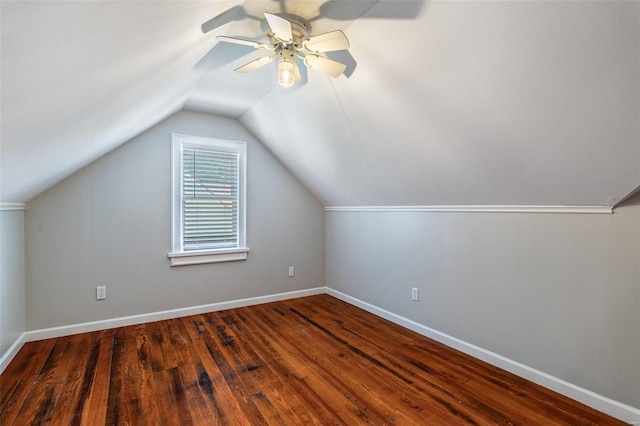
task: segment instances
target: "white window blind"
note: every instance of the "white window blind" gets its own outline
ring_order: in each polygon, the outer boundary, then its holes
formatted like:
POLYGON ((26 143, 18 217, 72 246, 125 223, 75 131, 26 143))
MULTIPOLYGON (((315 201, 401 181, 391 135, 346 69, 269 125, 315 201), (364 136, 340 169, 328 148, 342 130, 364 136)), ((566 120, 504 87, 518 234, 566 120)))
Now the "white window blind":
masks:
POLYGON ((246 260, 247 254, 245 225, 246 143, 236 141, 220 140, 184 135, 172 135, 172 246, 169 254, 172 266, 238 260, 246 260))
POLYGON ((182 167, 183 171, 182 180, 182 188, 183 216, 182 220, 183 236, 183 251, 231 248, 238 247, 238 154, 198 149, 183 149, 182 167))

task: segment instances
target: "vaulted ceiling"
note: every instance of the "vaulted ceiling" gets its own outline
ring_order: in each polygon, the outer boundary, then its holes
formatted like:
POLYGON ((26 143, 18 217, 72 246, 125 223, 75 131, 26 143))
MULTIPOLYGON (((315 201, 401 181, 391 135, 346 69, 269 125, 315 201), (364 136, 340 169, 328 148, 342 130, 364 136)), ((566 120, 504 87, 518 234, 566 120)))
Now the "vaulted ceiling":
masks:
POLYGON ((189 109, 236 117, 255 135, 326 205, 547 205, 612 206, 640 184, 640 3, 623 1, 591 2, 569 1, 263 1, 1 1, 1 138, 0 201, 24 202, 177 111, 189 109), (331 57, 348 62, 347 75, 334 79, 309 69, 302 84, 286 90, 275 84, 275 63, 245 75, 232 70, 256 56, 252 48, 216 42, 215 35, 259 37, 262 23, 256 18, 267 12, 291 12, 311 20, 313 34, 341 28, 352 43, 348 54, 339 51, 331 57), (238 5, 236 19, 204 35, 200 24, 238 5))

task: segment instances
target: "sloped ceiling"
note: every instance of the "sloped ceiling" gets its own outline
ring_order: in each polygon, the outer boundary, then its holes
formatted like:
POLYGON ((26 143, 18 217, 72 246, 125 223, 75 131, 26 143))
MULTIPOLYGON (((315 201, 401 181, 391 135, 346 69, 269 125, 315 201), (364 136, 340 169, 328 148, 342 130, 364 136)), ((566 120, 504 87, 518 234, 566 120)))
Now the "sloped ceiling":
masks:
POLYGON ((2 35, 1 114, 1 201, 23 202, 180 109, 191 109, 239 118, 325 205, 613 205, 640 184, 640 2, 481 1, 280 1, 237 2, 139 1, 95 1, 1 2, 2 35), (312 19, 313 33, 343 28, 351 43, 350 56, 339 51, 334 58, 349 62, 348 75, 333 79, 309 69, 300 86, 285 90, 275 84, 275 64, 245 75, 231 71, 252 58, 252 49, 215 42, 216 34, 259 37, 260 20, 236 20, 202 35, 200 24, 238 4, 247 15, 284 10, 312 19))

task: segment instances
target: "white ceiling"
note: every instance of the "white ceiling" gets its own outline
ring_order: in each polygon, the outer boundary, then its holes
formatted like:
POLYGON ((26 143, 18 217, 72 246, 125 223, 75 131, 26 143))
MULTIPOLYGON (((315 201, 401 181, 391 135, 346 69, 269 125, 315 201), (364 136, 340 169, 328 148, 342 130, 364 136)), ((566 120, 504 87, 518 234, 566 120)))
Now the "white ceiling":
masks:
POLYGON ((1 1, 1 201, 22 203, 180 109, 199 110, 238 118, 326 205, 613 205, 640 184, 640 2, 630 1, 585 2, 577 1, 332 1, 201 1, 1 1), (261 21, 250 18, 232 22, 203 35, 199 25, 238 4, 247 16, 280 11, 283 2, 287 11, 312 20, 314 34, 342 28, 351 42, 350 56, 340 51, 335 58, 348 61, 347 76, 334 79, 310 70, 300 86, 285 90, 275 84, 275 63, 247 75, 231 71, 255 55, 249 48, 216 42, 215 35, 259 37, 261 21))

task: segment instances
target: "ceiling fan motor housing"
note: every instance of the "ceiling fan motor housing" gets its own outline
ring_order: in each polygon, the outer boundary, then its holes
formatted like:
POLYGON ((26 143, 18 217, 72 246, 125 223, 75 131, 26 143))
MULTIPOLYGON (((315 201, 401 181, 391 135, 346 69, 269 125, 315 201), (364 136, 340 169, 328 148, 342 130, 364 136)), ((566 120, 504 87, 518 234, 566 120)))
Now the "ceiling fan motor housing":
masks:
MULTIPOLYGON (((309 22, 302 18, 296 15, 285 13, 280 13, 276 15, 287 20, 291 25, 291 31, 293 40, 292 44, 297 48, 301 48, 304 41, 308 40, 311 33, 311 26, 309 22)), ((265 33, 274 46, 278 44, 287 45, 276 37, 274 31, 270 28, 266 19, 265 19, 262 24, 265 33)))

